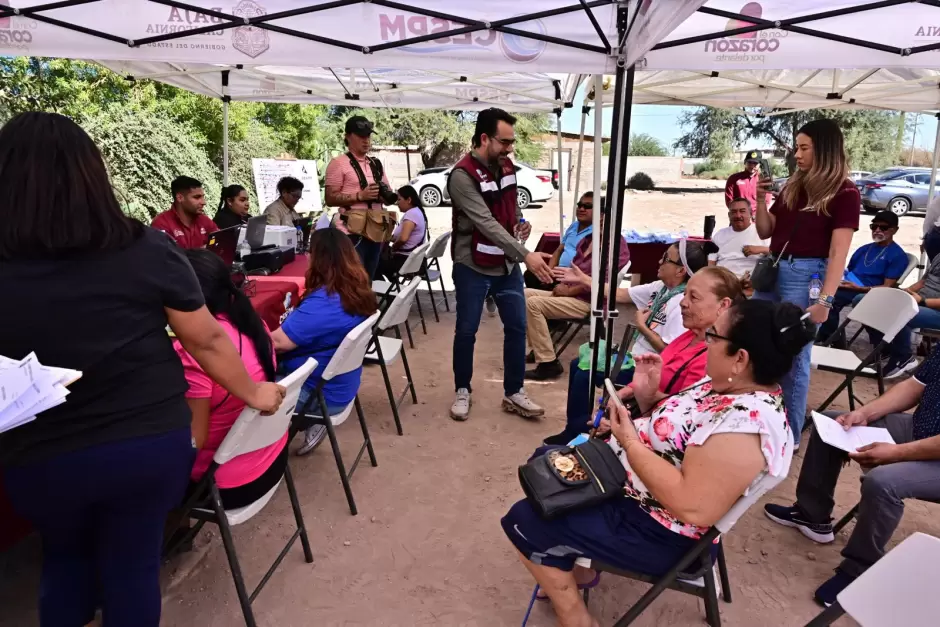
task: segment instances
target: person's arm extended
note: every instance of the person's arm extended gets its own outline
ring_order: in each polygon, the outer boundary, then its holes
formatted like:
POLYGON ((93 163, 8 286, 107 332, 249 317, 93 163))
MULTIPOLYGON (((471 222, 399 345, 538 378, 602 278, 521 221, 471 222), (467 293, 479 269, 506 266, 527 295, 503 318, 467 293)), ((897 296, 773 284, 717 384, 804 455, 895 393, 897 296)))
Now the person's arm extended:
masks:
MULTIPOLYGON (((665 341, 654 331, 649 328, 646 322, 649 315, 649 309, 641 309, 636 312, 635 327, 639 333, 643 336, 654 350, 661 352, 667 345, 665 341)), ((618 292, 618 303, 620 301, 618 292)))
POLYGON ((940 310, 940 298, 925 298, 917 294, 911 295, 914 297, 918 305, 927 308, 936 310, 940 310))
POLYGON ((759 182, 758 187, 758 198, 756 204, 756 210, 755 223, 758 235, 762 239, 771 239, 775 227, 776 217, 770 213, 765 196, 760 192, 764 191, 759 182))
POLYGON ((267 412, 275 411, 283 397, 284 389, 273 383, 257 384, 249 375, 236 348, 223 328, 213 317, 207 308, 204 306, 191 312, 186 312, 165 308, 167 318, 169 325, 182 345, 210 377, 234 396, 254 408, 267 412))
POLYGON ((626 442, 622 441, 624 431, 621 426, 624 420, 632 422, 628 416, 621 418, 619 412, 612 422, 612 430, 623 448, 631 467, 655 499, 667 510, 684 523, 704 527, 712 526, 725 515, 765 466, 765 460, 761 452, 760 438, 757 434, 721 433, 710 436, 702 446, 688 446, 680 469, 645 446, 635 435, 626 437, 626 442))
POLYGON ((403 248, 407 242, 413 231, 416 224, 410 220, 402 220, 401 227, 397 239, 392 244, 392 249, 397 250, 403 248))
POLYGON ((449 182, 452 200, 457 207, 469 218, 484 237, 497 246, 515 263, 522 263, 530 252, 523 245, 496 220, 477 189, 469 174, 456 168, 451 174, 449 182))
POLYGON ((208 436, 210 413, 210 398, 187 398, 186 401, 191 411, 192 417, 191 429, 194 442, 197 449, 202 449, 208 436))
POLYGON ((889 388, 886 393, 878 397, 874 400, 860 407, 852 413, 857 413, 864 419, 866 423, 870 423, 892 413, 906 412, 916 406, 923 396, 925 385, 914 378, 909 378, 889 388))
POLYGON ((940 435, 897 445, 897 461, 929 461, 940 460, 940 435))

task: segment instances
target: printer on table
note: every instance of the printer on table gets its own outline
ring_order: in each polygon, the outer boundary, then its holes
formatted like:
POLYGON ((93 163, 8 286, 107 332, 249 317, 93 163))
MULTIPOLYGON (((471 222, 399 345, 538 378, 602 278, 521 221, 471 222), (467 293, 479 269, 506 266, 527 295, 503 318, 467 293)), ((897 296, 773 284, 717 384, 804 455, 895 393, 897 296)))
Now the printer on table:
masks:
POLYGON ((251 250, 249 254, 242 253, 241 260, 249 274, 272 274, 278 272, 285 265, 293 261, 295 257, 296 231, 293 227, 271 226, 266 225, 266 216, 257 216, 249 219, 247 226, 243 233, 243 240, 247 243, 251 250))

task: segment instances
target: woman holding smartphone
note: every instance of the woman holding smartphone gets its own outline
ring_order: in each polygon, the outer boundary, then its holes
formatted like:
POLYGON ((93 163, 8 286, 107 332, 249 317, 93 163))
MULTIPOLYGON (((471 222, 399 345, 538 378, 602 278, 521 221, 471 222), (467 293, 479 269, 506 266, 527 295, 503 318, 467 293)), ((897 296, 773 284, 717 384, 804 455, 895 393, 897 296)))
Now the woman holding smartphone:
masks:
MULTIPOLYGON (((795 304, 809 313, 811 321, 817 325, 825 322, 832 307, 833 298, 841 282, 852 237, 859 225, 860 196, 855 186, 848 178, 848 168, 843 135, 837 124, 830 119, 820 119, 808 123, 799 130, 795 139, 796 170, 770 209, 766 205, 765 194, 758 193, 756 224, 759 237, 771 240, 770 250, 774 256, 779 256, 778 275, 773 291, 756 292, 754 297, 795 304), (812 285, 814 276, 818 277, 823 286, 812 285)), ((811 345, 807 344, 794 362, 792 369, 782 383, 788 419, 797 447, 805 418, 810 372, 811 345)), ((770 190, 773 180, 765 177, 758 184, 762 191, 770 190)))

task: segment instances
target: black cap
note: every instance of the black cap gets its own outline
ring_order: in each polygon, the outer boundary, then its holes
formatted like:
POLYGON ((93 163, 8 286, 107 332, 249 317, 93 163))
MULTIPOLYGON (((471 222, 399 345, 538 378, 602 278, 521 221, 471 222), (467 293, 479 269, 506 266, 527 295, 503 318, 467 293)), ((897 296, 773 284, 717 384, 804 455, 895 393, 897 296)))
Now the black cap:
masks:
POLYGON ((348 134, 352 133, 361 137, 369 137, 373 132, 373 123, 364 116, 357 115, 349 118, 345 124, 345 133, 348 134))
POLYGON ((876 213, 872 220, 872 223, 883 223, 889 225, 889 227, 899 227, 899 219, 897 215, 891 211, 887 210, 883 210, 876 213))
POLYGON ((759 162, 762 157, 761 151, 753 150, 746 153, 745 158, 745 163, 752 162, 759 162))

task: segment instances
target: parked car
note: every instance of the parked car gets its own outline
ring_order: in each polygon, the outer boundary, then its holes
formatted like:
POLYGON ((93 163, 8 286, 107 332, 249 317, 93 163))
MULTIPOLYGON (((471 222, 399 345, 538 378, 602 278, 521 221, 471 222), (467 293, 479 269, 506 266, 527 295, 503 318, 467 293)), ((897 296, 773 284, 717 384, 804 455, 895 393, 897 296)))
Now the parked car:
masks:
POLYGON ((849 178, 853 181, 857 181, 861 179, 871 177, 873 173, 866 171, 849 171, 849 178))
MULTIPOLYGON (((536 169, 524 163, 516 162, 517 192, 517 201, 520 208, 524 209, 534 202, 542 202, 550 199, 558 185, 557 171, 536 169)), ((430 172, 439 168, 432 168, 423 171, 410 181, 410 185, 418 191, 423 206, 427 208, 434 207, 450 202, 447 186, 447 180, 452 170, 453 166, 430 172)))
MULTIPOLYGON (((850 171, 848 178, 856 183, 862 179, 871 178, 873 174, 867 171, 859 171, 850 171)), ((778 194, 786 183, 789 177, 782 177, 780 178, 775 178, 773 184, 772 192, 778 194)), ((882 171, 878 174, 887 173, 894 170, 902 169, 904 168, 892 168, 882 171)))
POLYGON ((931 170, 926 168, 891 168, 874 174, 870 177, 859 179, 856 184, 861 197, 863 210, 869 213, 887 209, 899 216, 914 212, 924 212, 927 207, 931 170))

